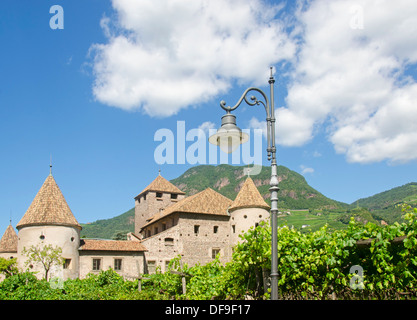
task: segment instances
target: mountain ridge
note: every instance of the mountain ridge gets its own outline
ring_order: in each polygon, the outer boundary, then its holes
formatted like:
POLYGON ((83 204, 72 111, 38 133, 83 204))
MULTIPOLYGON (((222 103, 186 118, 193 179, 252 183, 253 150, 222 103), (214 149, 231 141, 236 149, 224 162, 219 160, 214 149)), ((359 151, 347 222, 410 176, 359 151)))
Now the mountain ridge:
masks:
MULTIPOLYGON (((379 221, 383 220, 390 224, 401 219, 401 211, 396 204, 411 200, 417 205, 417 183, 413 182, 380 193, 366 198, 359 199, 351 204, 341 202, 328 198, 310 186, 302 175, 283 166, 277 166, 277 172, 280 190, 278 206, 281 211, 294 210, 304 210, 313 212, 332 211, 344 212, 343 220, 348 219, 349 212, 355 212, 355 208, 359 206, 366 208, 375 219, 379 221)), ((244 166, 235 166, 223 164, 218 166, 208 165, 201 165, 190 168, 178 177, 169 181, 190 196, 209 187, 232 200, 234 200, 240 188, 246 179, 248 167, 244 166)), ((123 239, 126 233, 134 231, 134 207, 121 214, 109 219, 104 219, 82 225, 81 236, 90 238, 123 239)), ((262 167, 258 175, 251 175, 252 179, 266 202, 270 204, 269 182, 270 178, 270 167, 262 167)))

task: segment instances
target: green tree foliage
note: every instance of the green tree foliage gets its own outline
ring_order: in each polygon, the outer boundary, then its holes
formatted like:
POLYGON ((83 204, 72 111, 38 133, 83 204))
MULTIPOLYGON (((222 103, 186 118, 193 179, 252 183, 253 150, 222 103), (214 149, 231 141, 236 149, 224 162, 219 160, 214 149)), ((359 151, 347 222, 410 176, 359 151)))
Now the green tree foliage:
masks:
MULTIPOLYGON (((326 225, 315 232, 305 233, 286 227, 278 229, 278 241, 279 293, 281 299, 417 299, 417 210, 405 205, 401 205, 405 222, 382 227, 372 223, 364 224, 351 219, 348 228, 331 232, 326 225)), ((39 280, 30 273, 20 273, 9 276, 0 285, 0 299, 63 299, 76 300, 101 299, 243 299, 249 296, 259 299, 269 299, 269 288, 264 283, 264 276, 269 274, 271 250, 271 230, 267 224, 261 224, 241 236, 241 241, 234 249, 232 261, 222 266, 218 257, 208 264, 189 267, 178 257, 171 261, 167 272, 163 273, 159 270, 153 275, 144 275, 141 285, 142 291, 138 292, 138 280, 133 281, 125 280, 113 270, 102 271, 98 274, 91 274, 84 279, 66 280, 61 287, 53 286, 43 279, 39 280), (182 290, 182 276, 186 278, 186 294, 182 290)))
POLYGON ((16 264, 18 259, 14 258, 10 259, 1 258, 0 256, 0 273, 1 273, 7 277, 11 276, 19 272, 18 271, 16 264))
POLYGON ((23 248, 23 254, 28 258, 25 263, 27 267, 31 264, 41 264, 44 270, 44 276, 45 280, 48 280, 48 276, 49 272, 54 265, 61 265, 64 263, 64 259, 61 257, 62 249, 56 246, 55 247, 50 244, 48 245, 43 245, 41 244, 37 246, 33 245, 28 248, 23 248))

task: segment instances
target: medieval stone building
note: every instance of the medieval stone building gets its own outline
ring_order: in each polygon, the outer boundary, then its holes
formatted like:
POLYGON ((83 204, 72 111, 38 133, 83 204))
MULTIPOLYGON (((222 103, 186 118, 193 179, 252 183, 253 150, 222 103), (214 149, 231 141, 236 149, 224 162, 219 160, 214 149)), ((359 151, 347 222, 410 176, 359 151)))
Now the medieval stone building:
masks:
POLYGON ((28 261, 23 248, 50 245, 61 248, 64 264, 51 271, 51 277, 70 278, 83 278, 89 273, 94 273, 111 268, 126 277, 135 277, 139 274, 155 272, 156 268, 165 271, 169 261, 177 256, 181 256, 181 261, 191 266, 198 263, 203 264, 212 261, 218 254, 221 262, 226 262, 231 259, 233 247, 238 243, 240 234, 261 221, 269 219, 269 208, 250 177, 246 179, 234 201, 209 188, 188 197, 179 189, 159 174, 135 199, 135 232, 128 234, 128 240, 80 239, 81 226, 77 221, 51 173, 45 181, 26 212, 17 225, 18 235, 10 224, 0 241, 0 257, 9 258, 17 257, 19 268, 23 270, 28 268, 42 276, 42 266, 24 263, 28 261))

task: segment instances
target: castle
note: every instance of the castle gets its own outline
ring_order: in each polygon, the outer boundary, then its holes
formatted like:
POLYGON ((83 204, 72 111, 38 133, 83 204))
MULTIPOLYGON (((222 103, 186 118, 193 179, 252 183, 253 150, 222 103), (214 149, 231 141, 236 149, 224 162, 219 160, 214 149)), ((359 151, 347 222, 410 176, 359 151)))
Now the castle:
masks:
POLYGON ((269 219, 269 207, 260 194, 251 178, 246 179, 234 201, 209 188, 188 197, 182 191, 159 174, 146 188, 135 197, 135 231, 127 235, 127 240, 80 239, 81 225, 77 222, 51 172, 24 215, 16 226, 18 233, 9 224, 0 241, 0 256, 7 259, 15 257, 21 270, 39 271, 38 276, 43 277, 43 266, 25 263, 27 258, 23 251, 34 245, 39 246, 50 245, 61 248, 64 264, 50 271, 50 277, 69 278, 83 278, 89 273, 95 273, 111 268, 125 277, 135 277, 144 273, 154 273, 158 267, 164 273, 170 260, 180 255, 182 262, 191 266, 198 263, 203 264, 211 261, 218 255, 221 262, 225 263, 231 259, 233 247, 240 241, 239 234, 248 230, 252 226, 256 226, 260 221, 269 219))

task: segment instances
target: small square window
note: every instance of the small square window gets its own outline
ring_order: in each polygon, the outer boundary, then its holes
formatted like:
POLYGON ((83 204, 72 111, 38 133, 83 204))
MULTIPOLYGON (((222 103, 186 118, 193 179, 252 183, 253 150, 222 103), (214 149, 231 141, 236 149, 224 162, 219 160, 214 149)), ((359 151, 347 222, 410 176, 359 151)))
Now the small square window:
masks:
POLYGON ((177 199, 177 196, 179 195, 175 194, 171 194, 171 199, 177 199))
POLYGON ((157 192, 156 194, 156 198, 162 198, 162 193, 157 192))
POLYGON ((115 271, 119 271, 122 270, 122 259, 114 259, 114 269, 115 271))
POLYGON ((147 262, 148 273, 151 274, 155 273, 156 269, 156 261, 152 260, 147 262))
POLYGON ((101 259, 93 259, 93 271, 96 271, 101 270, 101 259))
POLYGON ((215 259, 217 255, 218 254, 220 253, 220 249, 218 248, 213 248, 212 251, 212 258, 215 259))
POLYGON ((63 269, 69 269, 71 265, 71 259, 64 259, 63 269))

